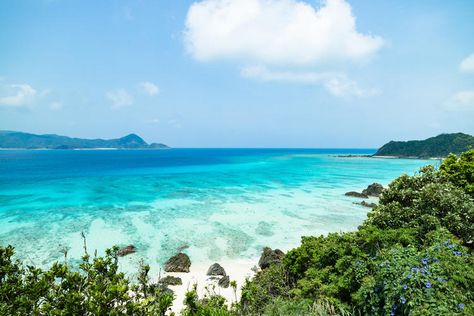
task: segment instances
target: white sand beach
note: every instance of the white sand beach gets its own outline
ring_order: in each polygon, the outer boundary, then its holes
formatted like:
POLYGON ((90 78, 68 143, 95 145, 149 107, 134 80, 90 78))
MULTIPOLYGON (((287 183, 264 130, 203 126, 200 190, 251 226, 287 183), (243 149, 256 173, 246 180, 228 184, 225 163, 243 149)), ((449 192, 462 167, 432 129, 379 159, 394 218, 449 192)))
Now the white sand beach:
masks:
POLYGON ((218 262, 225 270, 231 281, 237 281, 237 287, 236 291, 230 286, 226 288, 219 287, 217 284, 220 277, 210 276, 206 275, 209 268, 214 262, 210 262, 206 264, 191 265, 189 273, 162 273, 162 278, 168 275, 178 277, 182 279, 182 285, 172 286, 168 287, 175 292, 175 299, 172 306, 172 311, 179 315, 179 313, 184 307, 184 303, 185 293, 189 290, 191 290, 196 283, 199 299, 210 293, 215 293, 223 296, 226 300, 229 306, 240 299, 241 292, 241 288, 244 284, 246 279, 251 278, 254 274, 252 268, 256 266, 258 262, 258 258, 250 260, 248 259, 239 259, 222 261, 218 262))

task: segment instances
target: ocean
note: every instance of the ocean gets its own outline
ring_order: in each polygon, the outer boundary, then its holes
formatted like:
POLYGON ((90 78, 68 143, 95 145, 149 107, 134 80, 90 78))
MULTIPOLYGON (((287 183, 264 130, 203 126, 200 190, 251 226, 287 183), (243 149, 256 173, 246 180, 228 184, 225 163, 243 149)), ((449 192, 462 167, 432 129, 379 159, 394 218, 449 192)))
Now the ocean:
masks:
POLYGON ((264 246, 288 250, 298 245, 302 236, 354 230, 363 222, 369 209, 355 204, 357 199, 344 196, 346 191, 360 191, 373 182, 387 184, 402 173, 414 174, 422 165, 435 162, 423 160, 336 157, 345 154, 373 154, 373 149, 172 149, 168 150, 78 150, 72 151, 50 150, 0 150, 0 245, 10 244, 16 247, 17 257, 29 264, 47 267, 57 260, 64 260, 63 252, 67 249, 69 264, 77 264, 83 253, 82 231, 86 235, 89 254, 96 250, 100 254, 113 245, 125 246, 133 243, 137 248, 137 253, 121 259, 121 268, 126 272, 135 270, 141 259, 156 269, 181 248, 189 254, 193 263, 209 263, 232 259, 257 257, 264 246))

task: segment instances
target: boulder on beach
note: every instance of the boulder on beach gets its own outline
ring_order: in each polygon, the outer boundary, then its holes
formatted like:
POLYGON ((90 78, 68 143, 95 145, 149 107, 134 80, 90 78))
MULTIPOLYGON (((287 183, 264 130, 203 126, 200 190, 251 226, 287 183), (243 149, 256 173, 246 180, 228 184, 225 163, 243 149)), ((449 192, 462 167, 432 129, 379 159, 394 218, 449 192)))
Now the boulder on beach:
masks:
POLYGON ((276 263, 280 263, 283 257, 284 257, 284 253, 279 249, 272 250, 271 248, 267 247, 265 247, 259 260, 258 264, 262 270, 263 269, 267 268, 271 265, 276 263))
POLYGON ((117 251, 117 255, 120 256, 125 256, 129 254, 135 253, 136 251, 136 247, 133 245, 128 245, 128 246, 121 248, 117 251))
POLYGON ((229 276, 223 276, 218 282, 218 286, 222 287, 223 288, 228 288, 230 284, 230 280, 229 276))
POLYGON ((374 184, 370 184, 367 188, 362 191, 362 193, 369 196, 372 196, 379 197, 383 190, 384 189, 382 185, 378 183, 372 183, 374 184))
POLYGON ((191 261, 188 255, 187 255, 183 253, 178 253, 178 254, 172 257, 165 263, 164 270, 166 272, 186 272, 186 273, 190 271, 189 269, 191 265, 191 261))
POLYGON ((353 191, 349 191, 351 192, 346 192, 345 195, 346 196, 361 198, 368 198, 368 195, 366 194, 353 191))
POLYGON ((159 281, 159 283, 164 285, 167 286, 182 285, 182 279, 178 277, 172 276, 168 276, 161 278, 159 281))
POLYGON ((207 272, 207 275, 212 276, 220 275, 222 276, 226 276, 226 273, 224 269, 220 264, 216 263, 214 263, 214 264, 210 266, 207 272))

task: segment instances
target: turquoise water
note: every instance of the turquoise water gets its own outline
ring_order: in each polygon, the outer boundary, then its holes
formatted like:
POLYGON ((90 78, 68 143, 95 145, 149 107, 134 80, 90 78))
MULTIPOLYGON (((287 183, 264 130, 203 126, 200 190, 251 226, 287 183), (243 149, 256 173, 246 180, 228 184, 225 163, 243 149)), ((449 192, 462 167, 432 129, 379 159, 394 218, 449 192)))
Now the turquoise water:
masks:
POLYGON ((206 262, 237 258, 257 257, 263 246, 277 247, 286 250, 298 245, 301 236, 353 230, 365 219, 368 209, 354 204, 355 199, 343 196, 346 191, 361 190, 374 181, 385 185, 403 172, 412 174, 421 166, 431 162, 419 160, 360 158, 338 158, 336 154, 370 154, 373 150, 343 150, 319 149, 307 150, 285 149, 174 149, 155 151, 0 151, 0 245, 13 244, 17 249, 18 257, 43 267, 63 258, 62 249, 68 249, 70 263, 75 264, 82 254, 81 232, 86 233, 89 250, 96 248, 99 254, 114 244, 122 245, 133 244, 138 248, 138 254, 123 258, 123 270, 135 268, 140 257, 153 266, 159 266, 181 247, 188 246, 186 251, 194 262, 206 262))

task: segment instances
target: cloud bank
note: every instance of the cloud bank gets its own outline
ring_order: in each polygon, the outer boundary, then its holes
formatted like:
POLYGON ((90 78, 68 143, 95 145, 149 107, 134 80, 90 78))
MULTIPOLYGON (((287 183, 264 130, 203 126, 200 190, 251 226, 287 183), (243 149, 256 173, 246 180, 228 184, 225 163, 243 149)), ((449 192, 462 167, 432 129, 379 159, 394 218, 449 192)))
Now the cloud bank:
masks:
POLYGON ((356 82, 348 78, 345 74, 337 73, 298 72, 292 71, 273 71, 261 66, 256 66, 254 67, 247 67, 242 70, 241 74, 245 77, 263 81, 268 81, 296 83, 311 85, 321 85, 331 94, 338 97, 348 96, 365 97, 376 95, 379 93, 376 89, 364 89, 358 86, 356 82))
POLYGON ((356 30, 356 21, 350 5, 344 0, 326 0, 318 9, 305 2, 293 0, 205 0, 192 4, 188 12, 185 25, 185 43, 187 51, 198 61, 209 61, 219 59, 240 59, 269 64, 307 65, 330 61, 364 61, 373 56, 384 45, 381 37, 361 33, 356 30))
POLYGON ((465 91, 460 91, 453 95, 448 101, 446 105, 447 110, 460 111, 474 111, 474 90, 463 90, 465 91))
POLYGON ((160 90, 159 91, 159 87, 155 84, 150 82, 145 81, 140 83, 140 88, 141 86, 142 91, 150 96, 153 96, 158 94, 160 90))
POLYGON ((133 104, 133 97, 124 89, 118 89, 116 90, 110 91, 106 93, 106 97, 112 104, 111 108, 119 108, 129 106, 133 104))
POLYGON ((28 84, 8 84, 0 87, 0 106, 19 107, 28 105, 34 98, 37 94, 37 91, 33 87, 28 84))
POLYGON ((461 72, 470 73, 474 73, 474 53, 464 59, 461 63, 459 67, 461 72))

